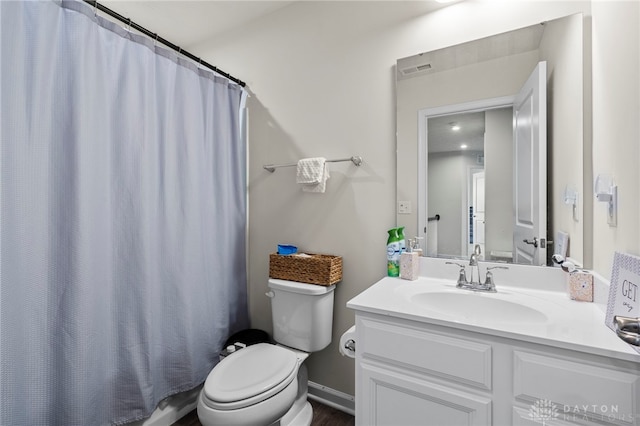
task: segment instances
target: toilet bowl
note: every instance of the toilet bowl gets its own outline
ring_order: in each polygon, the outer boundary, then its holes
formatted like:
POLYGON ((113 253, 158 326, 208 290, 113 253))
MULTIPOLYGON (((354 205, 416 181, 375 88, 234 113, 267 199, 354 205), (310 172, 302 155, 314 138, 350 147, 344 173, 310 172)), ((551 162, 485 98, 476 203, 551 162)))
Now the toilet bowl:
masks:
POLYGON ((209 374, 200 393, 197 406, 197 414, 203 426, 223 425, 238 426, 309 426, 313 415, 311 406, 307 399, 307 370, 303 363, 310 353, 325 348, 331 341, 333 298, 334 286, 322 286, 282 280, 270 279, 268 284, 270 289, 267 295, 271 300, 275 344, 267 343, 257 343, 235 351, 220 361, 209 374))
POLYGON ((224 358, 209 375, 199 396, 197 412, 202 426, 217 425, 270 425, 285 417, 289 419, 298 418, 296 424, 309 424, 300 421, 308 410, 305 404, 293 403, 299 400, 306 402, 306 368, 301 364, 309 354, 268 343, 259 343, 238 351, 224 358))

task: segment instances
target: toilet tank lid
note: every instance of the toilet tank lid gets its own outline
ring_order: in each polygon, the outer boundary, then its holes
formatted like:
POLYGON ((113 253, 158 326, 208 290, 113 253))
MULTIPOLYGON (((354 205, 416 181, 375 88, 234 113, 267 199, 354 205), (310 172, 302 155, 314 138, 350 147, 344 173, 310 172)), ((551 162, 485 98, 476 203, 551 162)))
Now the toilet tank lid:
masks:
POLYGON ((270 278, 267 284, 270 288, 294 293, 298 293, 312 295, 320 295, 328 293, 335 289, 335 285, 327 286, 318 285, 278 279, 270 278))

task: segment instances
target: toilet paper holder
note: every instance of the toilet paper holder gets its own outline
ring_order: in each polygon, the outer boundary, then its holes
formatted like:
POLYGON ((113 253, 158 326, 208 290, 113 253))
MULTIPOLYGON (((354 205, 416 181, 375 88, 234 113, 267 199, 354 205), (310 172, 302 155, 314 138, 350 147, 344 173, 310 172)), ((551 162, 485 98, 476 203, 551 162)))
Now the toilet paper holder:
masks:
POLYGON ((356 344, 354 340, 352 339, 348 339, 344 344, 344 349, 351 351, 355 353, 356 351, 356 344))
POLYGON ((356 358, 356 339, 357 337, 355 332, 356 326, 354 325, 351 327, 341 335, 338 348, 341 355, 351 358, 356 358))

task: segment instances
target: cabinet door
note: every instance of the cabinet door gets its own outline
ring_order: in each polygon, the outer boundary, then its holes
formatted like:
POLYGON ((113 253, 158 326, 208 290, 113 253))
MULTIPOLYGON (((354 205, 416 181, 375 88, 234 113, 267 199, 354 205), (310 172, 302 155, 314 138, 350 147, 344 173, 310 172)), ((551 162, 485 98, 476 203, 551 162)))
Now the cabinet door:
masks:
POLYGON ((356 403, 356 421, 358 425, 399 426, 432 425, 436 426, 491 425, 491 400, 475 395, 398 372, 365 362, 360 362, 358 366, 359 390, 356 403))

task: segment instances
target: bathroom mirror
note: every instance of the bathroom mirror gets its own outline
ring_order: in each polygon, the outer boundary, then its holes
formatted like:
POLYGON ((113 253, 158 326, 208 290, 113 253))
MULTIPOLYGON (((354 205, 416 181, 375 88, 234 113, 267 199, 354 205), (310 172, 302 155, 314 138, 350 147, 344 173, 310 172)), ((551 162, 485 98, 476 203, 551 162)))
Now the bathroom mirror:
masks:
POLYGON ((484 260, 544 265, 554 251, 553 236, 558 230, 570 234, 570 256, 581 261, 583 256, 583 226, 578 215, 561 201, 565 188, 569 186, 581 188, 583 181, 583 98, 584 94, 583 15, 576 14, 466 43, 399 59, 396 66, 397 120, 397 225, 405 227, 406 237, 423 236, 423 251, 426 255, 450 258, 467 258, 475 245, 481 243, 484 260), (547 232, 523 237, 513 228, 522 221, 515 218, 520 208, 514 202, 514 189, 526 187, 514 170, 514 156, 522 161, 522 150, 514 149, 514 123, 513 104, 528 78, 541 61, 546 66, 546 124, 541 127, 546 133, 546 148, 542 149, 541 175, 532 172, 532 181, 538 182, 540 196, 530 197, 547 232), (531 243, 534 236, 539 247, 544 238, 547 253, 537 259, 513 255, 521 250, 513 242, 526 239, 531 243))

